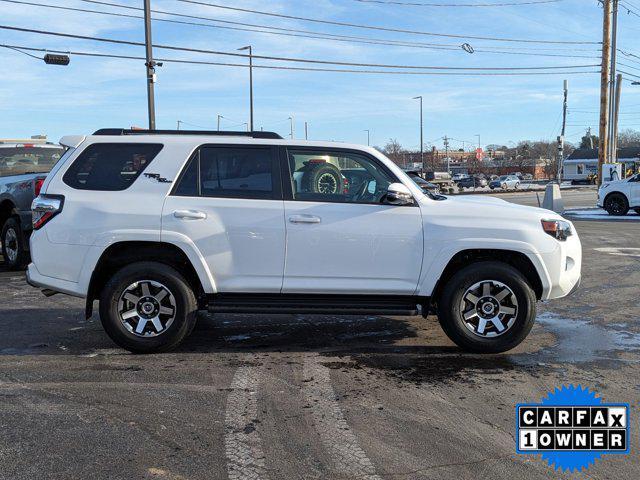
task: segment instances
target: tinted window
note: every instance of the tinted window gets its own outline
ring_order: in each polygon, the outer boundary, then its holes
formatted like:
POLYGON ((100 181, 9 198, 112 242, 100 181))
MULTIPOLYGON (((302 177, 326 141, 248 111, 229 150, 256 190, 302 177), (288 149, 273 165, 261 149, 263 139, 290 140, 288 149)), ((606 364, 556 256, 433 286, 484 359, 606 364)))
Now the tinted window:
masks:
POLYGON ((271 147, 262 148, 248 147, 212 147, 201 147, 184 171, 174 191, 174 195, 187 196, 197 196, 268 199, 273 197, 274 193, 273 178, 273 157, 271 147))
POLYGON ((135 181, 156 156, 163 147, 159 144, 138 144, 134 143, 116 144, 99 143, 88 146, 78 157, 64 175, 63 179, 65 183, 74 188, 84 190, 117 191, 126 189, 135 181))
POLYGON ((371 158, 356 153, 335 151, 289 150, 288 154, 291 176, 293 199, 298 200, 329 202, 364 203, 380 203, 387 192, 389 184, 395 181, 385 169, 371 158))
POLYGON ((64 149, 60 147, 20 146, 6 147, 0 146, 0 177, 28 174, 43 173, 48 173, 64 153, 64 149))

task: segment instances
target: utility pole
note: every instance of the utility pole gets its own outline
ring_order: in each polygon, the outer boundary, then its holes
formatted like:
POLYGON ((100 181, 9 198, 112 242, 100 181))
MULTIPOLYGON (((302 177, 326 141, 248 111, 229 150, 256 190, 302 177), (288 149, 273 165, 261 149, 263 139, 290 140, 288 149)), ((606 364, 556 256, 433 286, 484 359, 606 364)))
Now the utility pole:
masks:
POLYGON ((369 129, 365 129, 367 130, 363 130, 367 133, 367 146, 370 146, 370 131, 369 129))
POLYGON ((181 120, 177 120, 177 128, 178 132, 180 130, 180 126, 182 122, 181 120))
POLYGON ((291 117, 287 117, 290 122, 290 137, 293 141, 294 137, 294 120, 292 115, 291 117))
POLYGON ((250 112, 249 131, 253 131, 254 125, 254 118, 253 95, 253 75, 252 50, 252 46, 249 45, 238 49, 240 51, 248 50, 249 54, 249 76, 250 98, 250 112))
POLYGON ((563 120, 562 125, 561 134, 558 138, 558 160, 557 181, 560 186, 562 179, 562 174, 564 158, 564 141, 566 129, 567 108, 568 104, 568 80, 564 80, 563 110, 563 120))
POLYGON ((305 140, 308 140, 308 123, 309 122, 305 121, 305 140))
POLYGON ((450 173, 450 167, 449 148, 449 141, 447 136, 445 135, 443 140, 444 140, 445 153, 447 164, 447 173, 450 173))
POLYGON ((607 153, 608 149, 609 105, 609 87, 610 71, 611 49, 611 19, 612 15, 611 0, 603 0, 603 35, 602 50, 601 73, 600 115, 599 130, 599 137, 598 160, 597 183, 601 186, 603 164, 608 161, 607 153))
POLYGON ((144 0, 144 13, 145 35, 146 59, 147 92, 148 102, 148 122, 150 130, 156 130, 155 115, 154 85, 156 77, 155 70, 155 66, 156 64, 153 59, 152 44, 151 23, 150 0, 144 0))
POLYGON ((478 138, 478 148, 481 148, 481 135, 479 134, 474 135, 478 138))
POLYGON ((419 99, 420 103, 420 156, 422 167, 423 174, 426 170, 425 166, 424 153, 423 130, 423 96, 417 96, 412 99, 419 99))
POLYGON ((616 83, 614 103, 612 109, 614 113, 613 119, 611 145, 611 160, 613 163, 617 162, 618 129, 619 111, 620 99, 621 95, 622 79, 622 74, 617 74, 616 79, 616 83))
POLYGON ((617 29, 618 7, 618 0, 612 0, 612 19, 611 42, 610 64, 609 85, 609 113, 608 136, 608 157, 610 162, 614 161, 615 153, 613 149, 614 138, 613 126, 615 119, 615 109, 613 104, 616 94, 616 70, 617 48, 617 29))
POLYGON ((221 116, 223 115, 218 114, 217 117, 217 131, 220 131, 220 120, 225 117, 221 116))

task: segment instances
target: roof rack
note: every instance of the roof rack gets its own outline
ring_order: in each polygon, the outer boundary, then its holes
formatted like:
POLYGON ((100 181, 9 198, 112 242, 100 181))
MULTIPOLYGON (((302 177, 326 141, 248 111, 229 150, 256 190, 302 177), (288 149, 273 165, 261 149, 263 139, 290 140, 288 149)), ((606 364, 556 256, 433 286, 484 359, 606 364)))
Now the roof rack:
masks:
POLYGON ((280 135, 274 132, 260 131, 247 132, 241 131, 221 131, 187 130, 157 130, 135 129, 109 128, 105 128, 95 131, 93 135, 110 136, 135 135, 188 135, 211 136, 234 136, 247 137, 259 139, 283 139, 280 135))

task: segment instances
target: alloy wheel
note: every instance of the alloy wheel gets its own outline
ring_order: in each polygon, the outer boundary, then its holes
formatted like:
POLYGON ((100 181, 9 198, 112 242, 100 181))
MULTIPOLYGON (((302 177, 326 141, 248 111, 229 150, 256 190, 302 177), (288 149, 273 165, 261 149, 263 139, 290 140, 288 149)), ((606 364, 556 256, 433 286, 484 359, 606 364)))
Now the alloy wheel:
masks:
POLYGON ((18 257, 18 237, 16 231, 12 228, 8 228, 5 234, 3 241, 5 249, 5 252, 7 256, 7 260, 11 263, 15 262, 18 257))
POLYGON ((337 182, 335 177, 330 173, 324 173, 317 179, 318 191, 319 193, 328 194, 333 194, 337 192, 337 182))
POLYGON ((155 337, 165 332, 174 321, 176 314, 176 301, 172 292, 164 285, 158 282, 150 280, 142 280, 129 285, 120 296, 118 303, 119 318, 122 324, 130 333, 142 337, 155 337))
POLYGON ((514 324, 518 313, 518 303, 514 292, 504 283, 494 280, 484 280, 474 284, 466 289, 461 301, 460 308, 465 326, 475 335, 486 338, 501 336, 508 331, 514 324))

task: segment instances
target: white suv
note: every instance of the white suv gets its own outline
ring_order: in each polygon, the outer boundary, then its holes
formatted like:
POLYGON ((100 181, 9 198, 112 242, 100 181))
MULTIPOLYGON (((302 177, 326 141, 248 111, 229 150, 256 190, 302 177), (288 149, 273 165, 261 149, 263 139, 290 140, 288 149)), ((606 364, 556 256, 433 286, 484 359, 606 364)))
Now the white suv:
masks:
POLYGON ((605 209, 610 215, 619 216, 625 216, 631 208, 640 215, 640 173, 630 177, 620 180, 604 182, 598 191, 597 206, 605 209))
POLYGON ((88 317, 97 299, 104 329, 118 345, 135 352, 161 352, 176 346, 192 331, 198 310, 244 313, 311 313, 409 315, 436 313, 446 334, 463 349, 479 352, 501 352, 515 347, 526 337, 534 321, 537 301, 567 296, 579 285, 582 247, 572 224, 551 211, 515 205, 495 198, 469 196, 453 198, 425 193, 398 167, 374 148, 336 143, 289 141, 270 133, 131 131, 108 129, 89 136, 64 137, 60 142, 70 149, 51 172, 34 204, 34 232, 31 238, 32 263, 28 267, 28 281, 48 294, 60 292, 85 298, 88 317))

